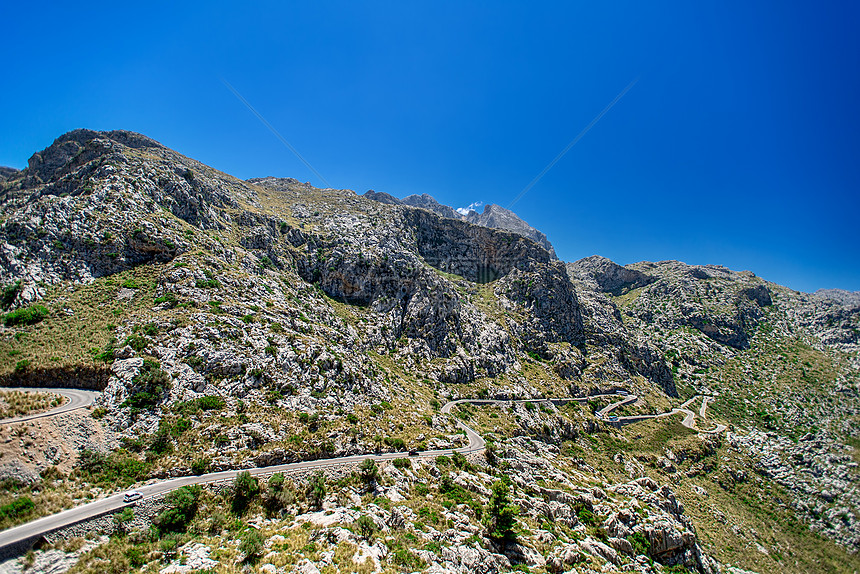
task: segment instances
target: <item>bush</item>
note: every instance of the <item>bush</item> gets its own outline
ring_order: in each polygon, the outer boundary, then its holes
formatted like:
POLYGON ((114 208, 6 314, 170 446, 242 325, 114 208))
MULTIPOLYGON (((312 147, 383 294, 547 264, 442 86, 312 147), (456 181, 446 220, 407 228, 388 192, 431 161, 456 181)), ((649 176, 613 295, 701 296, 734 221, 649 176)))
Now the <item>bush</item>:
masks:
POLYGON ((353 525, 355 529, 362 538, 369 541, 377 531, 377 526, 371 517, 367 515, 362 515, 357 519, 353 525))
POLYGON ((359 470, 364 481, 369 484, 377 480, 379 473, 378 467, 373 459, 368 458, 363 461, 359 467, 359 470))
POLYGON ((251 501, 259 495, 261 488, 258 480, 248 472, 245 471, 238 474, 234 480, 232 508, 236 514, 242 514, 247 508, 251 501))
POLYGON ((308 501, 313 507, 317 508, 321 507, 326 494, 326 489, 325 478, 322 472, 318 471, 311 479, 309 482, 307 495, 308 501))
POLYGON ((253 561, 261 555, 264 545, 264 541, 262 536, 259 531, 253 528, 250 528, 243 533, 238 548, 239 551, 245 554, 245 561, 249 562, 253 561))
POLYGON ((494 483, 491 488, 492 492, 489 503, 487 507, 487 512, 485 523, 489 537, 498 540, 511 540, 515 538, 513 528, 516 522, 516 517, 519 513, 519 508, 511 503, 509 487, 507 482, 501 480, 494 483))
POLYGON ((263 503, 268 516, 273 516, 278 511, 295 502, 295 494, 291 484, 289 486, 282 473, 276 473, 270 477, 267 485, 265 497, 263 503))
POLYGON ((209 459, 204 457, 205 458, 198 458, 193 461, 191 465, 191 469, 192 473, 196 475, 200 475, 205 474, 208 469, 209 465, 209 459))
POLYGON ((399 451, 405 450, 405 443, 403 439, 398 437, 393 438, 391 437, 386 437, 383 442, 387 445, 391 446, 394 450, 399 451))
POLYGON ((354 413, 351 413, 347 414, 347 420, 350 424, 354 424, 358 423, 359 419, 354 413))
POLYGON ((170 430, 165 426, 161 426, 153 436, 153 438, 148 448, 149 451, 156 455, 161 455, 166 453, 172 451, 173 446, 170 434, 170 430))
POLYGON ((8 285, 4 285, 0 290, 0 307, 4 310, 9 309, 12 305, 22 289, 22 282, 20 279, 8 285))
POLYGON ((139 389, 122 403, 120 407, 129 407, 133 409, 148 409, 154 407, 159 401, 162 395, 170 386, 170 378, 168 374, 160 369, 160 364, 156 361, 149 359, 145 359, 139 373, 132 380, 135 389, 139 389))
POLYGON ((627 537, 627 539, 632 545, 635 555, 643 555, 648 556, 650 551, 651 544, 642 532, 634 532, 633 534, 627 537))
POLYGON ((176 422, 170 429, 170 434, 174 436, 174 437, 178 437, 191 428, 192 424, 190 420, 186 418, 179 418, 176 422))
POLYGON ((118 533, 123 535, 126 531, 127 526, 134 518, 134 513, 132 507, 126 507, 121 511, 113 515, 113 522, 118 533))
POLYGON ((172 307, 176 305, 177 299, 175 295, 170 292, 168 292, 163 295, 154 299, 154 303, 158 305, 158 304, 162 304, 167 303, 172 307))
POLYGON ((597 526, 599 523, 599 521, 592 511, 589 508, 581 507, 576 510, 576 516, 581 522, 587 526, 597 526))
POLYGON ((4 323, 6 326, 27 325, 38 323, 49 315, 48 309, 41 305, 32 305, 28 307, 23 308, 7 313, 4 317, 4 323))
POLYGON ((454 466, 459 469, 468 469, 470 466, 467 459, 462 453, 458 452, 453 452, 451 456, 451 461, 454 466))
POLYGON ((405 468, 411 468, 411 461, 407 458, 397 458, 392 461, 392 465, 396 468, 402 469, 405 468))
POLYGON ((158 515, 154 522, 160 532, 184 532, 189 524, 196 514, 198 506, 199 497, 202 489, 198 484, 191 486, 184 486, 170 492, 166 495, 165 500, 169 507, 158 515))
POLYGON ((102 351, 95 349, 93 353, 93 361, 101 361, 105 363, 112 363, 115 358, 116 345, 117 341, 115 337, 112 337, 102 351))
POLYGON ((140 335, 134 334, 129 336, 125 340, 125 344, 130 346, 133 349, 138 352, 142 352, 147 347, 149 343, 148 339, 140 335))
POLYGON ((35 507, 34 503, 28 496, 22 496, 4 505, 0 506, 0 518, 15 518, 23 516, 30 513, 35 507))
POLYGON ((149 464, 136 458, 123 450, 115 451, 108 456, 92 450, 82 450, 78 456, 78 470, 91 481, 96 483, 109 484, 113 486, 126 487, 145 478, 150 468, 149 464))

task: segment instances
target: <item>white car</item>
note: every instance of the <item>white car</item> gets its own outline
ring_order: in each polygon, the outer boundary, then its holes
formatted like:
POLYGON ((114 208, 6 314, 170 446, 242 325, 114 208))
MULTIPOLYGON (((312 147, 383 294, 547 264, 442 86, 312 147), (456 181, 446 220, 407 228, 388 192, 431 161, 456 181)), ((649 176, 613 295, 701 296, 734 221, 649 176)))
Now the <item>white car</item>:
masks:
POLYGON ((143 495, 138 491, 131 490, 125 493, 123 499, 124 503, 128 503, 137 500, 142 499, 143 495))

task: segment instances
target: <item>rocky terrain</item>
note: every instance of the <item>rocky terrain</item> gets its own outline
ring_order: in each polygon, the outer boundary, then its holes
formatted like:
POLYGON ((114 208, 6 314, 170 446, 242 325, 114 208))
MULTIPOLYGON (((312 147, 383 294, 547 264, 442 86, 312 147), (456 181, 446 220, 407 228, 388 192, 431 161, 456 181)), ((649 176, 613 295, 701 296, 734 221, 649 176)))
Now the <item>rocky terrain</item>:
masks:
POLYGON ((144 569, 177 572, 201 569, 261 571, 598 572, 851 572, 860 567, 859 433, 860 295, 847 292, 798 293, 743 271, 669 261, 622 266, 599 256, 562 264, 544 236, 498 205, 463 215, 425 195, 399 199, 384 193, 314 188, 289 178, 235 179, 132 132, 76 131, 63 135, 20 170, 0 169, 0 304, 2 308, 0 382, 5 386, 75 386, 103 390, 94 409, 2 428, 0 529, 148 480, 362 453, 451 448, 465 444, 454 417, 468 421, 491 445, 477 459, 405 461, 343 476, 260 485, 241 510, 229 510, 241 486, 198 492, 181 528, 109 522, 110 538, 58 542, 3 568, 45 563, 43 552, 60 552, 77 571, 144 569), (535 401, 508 407, 462 406, 451 415, 439 413, 440 404, 460 397, 537 398, 594 395, 621 389, 640 397, 617 411, 625 415, 663 413, 697 394, 712 398, 700 429, 719 421, 730 426, 724 435, 698 435, 670 417, 619 428, 593 415, 606 401, 559 406, 535 401), (248 537, 261 547, 241 546, 248 537))
POLYGON ((534 228, 511 211, 495 204, 487 204, 480 213, 472 209, 462 208, 458 210, 446 205, 441 204, 431 196, 427 194, 411 195, 398 199, 387 193, 369 190, 362 196, 372 200, 391 205, 406 205, 426 209, 446 218, 463 220, 475 225, 514 232, 532 240, 548 251, 553 259, 557 259, 554 249, 545 234, 534 228))

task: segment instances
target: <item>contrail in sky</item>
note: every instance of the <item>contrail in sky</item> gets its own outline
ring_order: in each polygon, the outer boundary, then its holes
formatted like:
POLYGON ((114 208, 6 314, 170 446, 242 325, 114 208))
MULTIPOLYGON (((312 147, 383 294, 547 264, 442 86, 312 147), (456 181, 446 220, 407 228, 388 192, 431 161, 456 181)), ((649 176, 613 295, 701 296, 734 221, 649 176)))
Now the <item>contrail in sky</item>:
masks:
POLYGON ((599 113, 570 143, 540 172, 515 198, 506 208, 510 209, 534 186, 538 183, 543 176, 575 145, 585 136, 588 132, 639 80, 638 77, 629 84, 599 113))
POLYGON ((329 188, 333 187, 329 183, 298 151, 238 92, 232 85, 228 83, 225 79, 221 78, 223 84, 259 119, 261 123, 269 129, 299 160, 329 188))

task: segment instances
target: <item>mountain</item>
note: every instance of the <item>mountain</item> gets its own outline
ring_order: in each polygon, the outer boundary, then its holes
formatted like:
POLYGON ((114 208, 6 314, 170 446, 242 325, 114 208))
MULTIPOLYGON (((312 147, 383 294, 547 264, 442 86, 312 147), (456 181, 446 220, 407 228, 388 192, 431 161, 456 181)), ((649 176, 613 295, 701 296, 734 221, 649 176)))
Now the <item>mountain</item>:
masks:
MULTIPOLYGON (((403 453, 394 460, 330 467, 322 477, 305 472, 179 491, 50 537, 53 544, 0 567, 47 569, 62 560, 81 572, 221 568, 255 571, 604 572, 852 572, 860 567, 860 525, 860 308, 850 292, 799 293, 744 271, 666 261, 619 265, 598 255, 566 264, 521 231, 509 211, 490 205, 480 214, 453 217, 429 196, 402 201, 379 192, 319 189, 289 178, 236 179, 133 132, 75 130, 32 156, 25 170, 5 172, 0 185, 1 385, 84 387, 100 391, 95 408, 0 427, 0 530, 149 481, 208 472, 369 453, 403 453), (408 456, 466 445, 458 420, 487 440, 487 450, 465 456, 408 456), (79 538, 90 527, 116 536, 79 538), (448 400, 484 400, 441 408, 448 400)), ((22 402, 12 394, 0 394, 0 409, 22 402)))
POLYGON ((384 203, 395 205, 399 204, 426 209, 446 218, 462 220, 479 226, 512 231, 537 243, 549 252, 553 260, 558 258, 546 235, 531 226, 511 211, 494 204, 486 204, 482 213, 473 210, 469 210, 464 214, 449 206, 441 204, 428 194, 410 195, 400 200, 386 193, 369 190, 363 197, 384 203))

